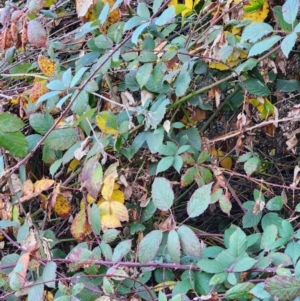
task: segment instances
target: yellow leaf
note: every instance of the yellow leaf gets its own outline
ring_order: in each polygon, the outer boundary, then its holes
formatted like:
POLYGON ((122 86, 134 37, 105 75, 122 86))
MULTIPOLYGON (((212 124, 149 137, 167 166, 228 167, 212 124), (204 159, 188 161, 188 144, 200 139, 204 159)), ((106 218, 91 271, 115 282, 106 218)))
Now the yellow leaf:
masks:
POLYGON ((67 173, 69 173, 75 170, 79 164, 80 162, 79 160, 75 159, 73 159, 69 164, 67 171, 67 173))
POLYGON ((112 215, 105 215, 101 217, 101 226, 103 226, 107 228, 116 228, 121 227, 121 224, 119 220, 116 216, 112 215))
POLYGON ((48 179, 43 179, 41 180, 40 180, 34 183, 34 193, 40 193, 45 190, 46 190, 51 187, 54 183, 54 180, 48 179))
POLYGON ((223 152, 214 148, 213 147, 210 151, 210 154, 218 158, 220 162, 220 164, 223 168, 230 169, 231 171, 232 165, 232 159, 229 157, 225 157, 223 152))
POLYGON ((255 107, 260 114, 261 119, 267 119, 274 114, 275 108, 273 104, 266 98, 260 97, 257 98, 249 99, 249 103, 251 103, 253 107, 255 107))
POLYGON ((33 184, 31 180, 26 180, 23 185, 23 187, 22 192, 23 190, 23 195, 31 195, 33 192, 34 188, 33 184))
POLYGON ((154 292, 158 292, 165 288, 167 288, 171 290, 172 290, 177 283, 177 281, 165 281, 163 282, 158 284, 153 287, 154 292))
MULTIPOLYGON (((106 33, 107 29, 113 24, 118 22, 120 19, 121 13, 119 8, 117 8, 110 12, 106 21, 101 27, 100 30, 102 33, 106 33)), ((102 0, 102 1, 104 4, 109 3, 110 7, 111 9, 115 3, 115 1, 113 0, 102 0)))
POLYGON ((49 77, 53 75, 56 68, 56 64, 55 61, 53 61, 46 57, 41 55, 39 55, 38 58, 38 64, 41 70, 44 74, 44 75, 49 76, 49 77))
POLYGON ((119 164, 119 162, 114 162, 116 163, 111 164, 106 170, 104 173, 104 177, 105 179, 108 175, 113 174, 115 179, 116 178, 118 177, 117 168, 119 164))
POLYGON ((41 80, 39 81, 34 81, 34 83, 31 89, 30 88, 30 93, 29 97, 31 102, 34 103, 36 103, 40 97, 50 91, 49 90, 47 87, 48 82, 45 80, 41 80))
POLYGON ((98 202, 99 209, 100 207, 100 212, 101 218, 103 218, 101 217, 105 215, 109 215, 111 214, 110 205, 110 201, 104 201, 99 204, 98 202))
POLYGON ((118 190, 114 190, 110 198, 111 201, 115 201, 119 202, 123 204, 125 199, 124 197, 124 193, 121 190, 117 189, 118 190))
POLYGON ((113 192, 115 179, 113 174, 109 174, 104 180, 103 185, 101 192, 104 199, 109 200, 110 200, 111 197, 113 192))
POLYGON ((117 122, 116 117, 111 111, 103 111, 96 116, 96 123, 97 125, 101 130, 104 134, 108 134, 117 135, 118 133, 118 126, 117 122))
POLYGON ((129 219, 128 211, 125 205, 119 202, 115 201, 111 201, 111 210, 112 214, 116 216, 120 221, 128 221, 129 219))
POLYGON ((194 6, 194 4, 193 0, 185 0, 185 5, 187 9, 192 10, 194 6))
POLYGON ((265 0, 263 6, 259 9, 253 12, 245 12, 242 19, 245 20, 250 20, 255 23, 264 21, 267 17, 269 12, 269 5, 267 0, 265 0))
POLYGON ((94 198, 89 194, 87 196, 87 202, 90 204, 94 203, 96 199, 94 198))
POLYGON ((56 199, 56 201, 54 207, 54 212, 59 216, 65 219, 68 219, 70 215, 71 211, 72 208, 70 203, 63 195, 59 195, 56 199))

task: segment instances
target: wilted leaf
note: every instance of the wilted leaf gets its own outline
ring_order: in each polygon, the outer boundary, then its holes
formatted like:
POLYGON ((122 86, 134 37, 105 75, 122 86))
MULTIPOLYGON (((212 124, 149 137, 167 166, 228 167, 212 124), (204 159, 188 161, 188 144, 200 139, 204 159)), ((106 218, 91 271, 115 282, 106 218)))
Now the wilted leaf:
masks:
POLYGON ((104 134, 108 134, 117 135, 118 133, 118 126, 116 116, 110 111, 103 111, 96 116, 96 123, 97 125, 101 130, 104 134))
POLYGON ((76 239, 77 242, 80 242, 84 240, 86 236, 90 234, 92 231, 91 225, 89 224, 86 212, 86 207, 84 202, 82 201, 80 205, 80 210, 75 217, 72 223, 71 228, 71 232, 72 236, 76 239))
POLYGON ((28 40, 32 46, 39 47, 39 48, 46 47, 46 39, 47 41, 46 31, 41 23, 35 20, 32 20, 28 22, 27 27, 28 33, 27 31, 28 39, 28 40))
POLYGON ((54 184, 54 180, 50 179, 41 179, 43 180, 36 181, 34 184, 34 193, 38 194, 48 189, 54 184))
POLYGON ((47 93, 49 90, 47 87, 47 81, 45 80, 35 80, 33 85, 31 89, 30 90, 30 94, 29 99, 30 97, 31 102, 36 103, 40 97, 47 93))
POLYGON ((28 4, 28 13, 31 14, 37 14, 43 9, 44 5, 44 0, 30 0, 28 4))
POLYGON ((79 178, 81 183, 82 188, 83 186, 93 198, 96 199, 99 193, 102 184, 103 178, 103 173, 102 166, 100 165, 98 156, 95 156, 91 158, 84 164, 79 178))
POLYGON ((24 253, 19 259, 16 265, 13 270, 9 275, 9 284, 11 289, 15 291, 18 291, 23 288, 24 285, 26 281, 26 278, 27 270, 30 258, 30 254, 28 253, 24 253))

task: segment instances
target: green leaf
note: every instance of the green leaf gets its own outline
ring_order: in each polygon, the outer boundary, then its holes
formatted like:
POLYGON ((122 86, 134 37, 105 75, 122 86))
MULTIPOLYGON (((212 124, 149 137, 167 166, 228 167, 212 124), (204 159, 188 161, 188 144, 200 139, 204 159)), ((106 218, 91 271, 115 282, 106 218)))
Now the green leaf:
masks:
POLYGON ((124 27, 124 32, 132 29, 137 26, 143 24, 141 23, 145 22, 149 20, 143 17, 137 16, 133 16, 135 17, 130 18, 126 23, 124 27))
POLYGON ((85 90, 82 90, 78 95, 76 93, 72 95, 72 100, 77 95, 77 96, 74 102, 71 107, 72 112, 76 114, 81 115, 87 110, 88 106, 89 95, 88 94, 85 90))
POLYGON ((138 83, 141 88, 147 83, 150 77, 153 67, 154 66, 150 63, 147 63, 138 68, 138 69, 136 73, 136 79, 138 83))
POLYGON ((102 239, 105 243, 110 243, 114 241, 118 236, 120 233, 120 231, 115 229, 109 229, 103 234, 102 239))
POLYGON ((143 224, 146 220, 147 221, 151 218, 152 218, 156 210, 157 210, 156 207, 153 202, 149 202, 147 206, 143 209, 141 217, 141 220, 140 220, 143 224))
POLYGON ((54 121, 53 117, 49 114, 35 113, 36 114, 31 114, 29 118, 29 122, 32 128, 38 133, 42 135, 44 135, 51 127, 54 123, 54 121))
POLYGON ((229 241, 229 248, 230 254, 231 254, 236 258, 238 258, 244 254, 247 248, 247 239, 245 233, 239 228, 237 228, 234 233, 230 236, 229 241))
POLYGON ((289 242, 284 252, 286 254, 290 256, 293 262, 293 264, 295 264, 300 256, 300 244, 297 242, 292 241, 290 242, 289 242))
MULTIPOLYGON (((100 209, 98 205, 94 204, 93 204, 90 210, 90 220, 92 228, 95 234, 99 235, 101 230, 100 213, 100 209)), ((104 240, 103 237, 102 239, 104 240)))
POLYGON ((293 24, 293 23, 296 19, 297 14, 299 10, 299 1, 297 0, 286 0, 283 6, 282 7, 282 14, 285 21, 289 24, 293 24))
POLYGON ((67 89, 70 85, 72 80, 72 70, 73 69, 69 68, 64 72, 63 71, 62 80, 63 84, 67 89))
POLYGON ((79 69, 74 76, 71 82, 70 87, 71 88, 72 88, 81 80, 83 75, 87 70, 89 68, 85 67, 83 67, 79 69))
POLYGON ((64 91, 66 89, 62 81, 56 79, 51 81, 47 84, 47 88, 51 90, 62 91, 64 91))
POLYGON ((256 286, 251 289, 250 293, 254 295, 256 297, 260 299, 266 299, 271 297, 269 293, 264 289, 265 284, 263 283, 258 283, 256 286))
POLYGON ((158 301, 167 301, 167 297, 166 296, 163 292, 164 291, 160 290, 158 296, 158 301))
POLYGON ((49 262, 44 268, 44 269, 42 277, 44 282, 47 282, 46 285, 51 288, 55 288, 55 281, 49 282, 51 280, 55 280, 56 278, 56 274, 57 266, 55 262, 49 262))
POLYGON ((54 162, 51 165, 49 169, 51 176, 53 177, 54 175, 58 170, 62 163, 62 158, 59 159, 54 162))
POLYGON ((274 197, 267 202, 266 207, 268 210, 272 211, 276 211, 281 210, 284 202, 282 196, 278 196, 274 197))
POLYGON ((181 157, 182 156, 176 155, 174 158, 173 166, 180 175, 180 171, 183 165, 183 161, 181 157))
POLYGON ((220 273, 224 272, 224 268, 225 269, 221 262, 220 262, 216 260, 204 259, 202 259, 197 262, 197 266, 198 266, 204 271, 208 273, 214 274, 216 273, 220 273))
POLYGON ((37 104, 39 104, 44 101, 49 99, 60 94, 62 92, 60 91, 51 91, 43 95, 38 99, 37 104))
POLYGON ((252 78, 250 79, 244 81, 244 82, 246 85, 247 91, 252 94, 258 96, 266 96, 270 95, 270 91, 264 83, 257 79, 252 78))
POLYGON ((98 36, 94 39, 95 43, 96 46, 100 49, 111 49, 113 45, 113 42, 106 36, 108 35, 100 35, 98 36))
POLYGON ((270 225, 266 227, 262 235, 260 247, 266 251, 267 252, 271 250, 272 249, 272 245, 276 239, 278 232, 278 230, 276 226, 274 225, 270 225))
POLYGON ((265 290, 273 296, 278 298, 278 300, 283 301, 290 301, 294 299, 299 296, 300 296, 300 279, 294 278, 296 277, 282 276, 276 275, 276 276, 269 278, 268 277, 265 281, 265 290))
POLYGON ((283 30, 287 32, 291 32, 294 26, 296 26, 296 24, 297 20, 295 20, 294 24, 290 24, 285 21, 283 17, 282 7, 281 6, 277 6, 272 9, 272 10, 277 23, 281 28, 283 30))
POLYGON ((244 169, 247 175, 250 176, 260 167, 261 162, 259 158, 255 156, 247 160, 244 164, 244 169))
POLYGON ((293 92, 295 91, 300 90, 300 85, 298 81, 296 80, 289 80, 277 79, 276 84, 276 89, 277 89, 283 92, 293 92))
POLYGON ((181 252, 180 247, 180 242, 178 234, 175 230, 171 230, 168 235, 167 245, 168 251, 170 255, 173 262, 178 263, 180 262, 180 256, 181 252))
POLYGON ((0 113, 0 130, 3 132, 16 132, 23 128, 25 125, 21 119, 16 116, 9 113, 0 113))
POLYGON ((20 132, 9 132, 11 133, 4 132, 0 130, 0 146, 9 151, 12 156, 17 157, 24 157, 27 155, 28 151, 28 143, 24 135, 20 132))
POLYGON ((261 224, 264 231, 268 225, 271 225, 273 224, 278 227, 276 228, 281 228, 282 222, 282 218, 277 215, 279 214, 275 213, 271 212, 272 213, 267 213, 262 219, 261 224))
POLYGON ((44 284, 35 284, 29 289, 28 294, 28 301, 34 301, 41 300, 43 299, 44 289, 44 284))
POLYGON ((212 183, 210 183, 199 188, 195 191, 188 202, 187 207, 187 212, 190 218, 196 217, 203 213, 208 207, 210 203, 211 199, 211 191, 212 183))
POLYGON ((252 299, 252 296, 249 291, 254 287, 254 284, 252 283, 244 282, 246 283, 241 283, 236 285, 228 290, 225 294, 225 298, 228 300, 239 299, 244 299, 242 298, 248 299, 252 299))
POLYGON ((245 28, 242 34, 242 41, 247 41, 248 39, 250 43, 254 43, 259 40, 264 36, 269 34, 273 32, 273 27, 266 23, 261 22, 257 23, 252 23, 246 27, 245 28))
POLYGON ((112 251, 111 246, 103 241, 100 243, 100 247, 103 254, 106 260, 111 260, 112 258, 112 251))
POLYGON ((242 221, 244 229, 245 228, 250 228, 256 226, 259 222, 262 216, 262 212, 257 213, 259 214, 254 214, 253 211, 253 209, 255 202, 250 201, 245 203, 251 203, 251 209, 249 209, 247 208, 248 211, 247 212, 243 217, 242 221))
POLYGON ((241 74, 241 72, 249 71, 253 69, 257 64, 257 60, 253 58, 249 58, 248 60, 242 63, 235 68, 235 72, 238 72, 236 73, 241 74))
POLYGON ((155 206, 159 209, 163 211, 166 211, 170 209, 173 204, 174 198, 174 193, 172 189, 170 181, 162 177, 156 177, 152 185, 152 200, 155 206))
POLYGON ((174 19, 176 15, 174 6, 172 6, 164 10, 162 14, 155 20, 155 24, 159 26, 162 26, 168 23, 171 23, 174 19))
POLYGON ((131 41, 136 45, 138 44, 138 40, 140 36, 146 27, 147 28, 150 24, 150 22, 145 22, 147 23, 142 24, 134 30, 134 31, 132 35, 131 41))
POLYGON ((49 147, 50 149, 57 150, 65 150, 69 148, 76 142, 77 138, 77 133, 74 129, 70 128, 68 129, 59 129, 55 130, 49 134, 45 141, 45 146, 49 147))
POLYGON ((186 255, 195 256, 199 257, 201 254, 201 246, 198 238, 192 230, 188 227, 184 225, 183 225, 178 228, 177 234, 178 233, 181 245, 181 248, 186 255))
POLYGON ((297 34, 294 32, 292 32, 283 39, 280 46, 281 46, 281 49, 284 55, 288 58, 289 55, 291 50, 292 50, 296 42, 297 38, 297 34))
POLYGON ((102 9, 100 14, 98 18, 100 21, 102 26, 106 21, 109 13, 110 7, 109 3, 105 3, 104 7, 102 9))
POLYGON ((153 230, 145 236, 139 244, 138 253, 140 263, 145 263, 153 259, 157 252, 159 248, 163 236, 161 231, 159 230, 153 230))
POLYGON ((218 273, 213 276, 210 280, 209 284, 212 285, 216 285, 222 283, 227 279, 228 275, 228 273, 226 272, 220 272, 222 273, 218 273))
POLYGON ((240 259, 234 266, 233 269, 234 272, 243 272, 248 270, 252 268, 257 261, 255 259, 248 257, 240 259))
POLYGON ((175 143, 169 141, 168 140, 166 144, 167 145, 163 144, 158 147, 158 152, 163 155, 166 156, 173 156, 175 155, 177 151, 177 147, 175 143))
POLYGON ((176 97, 177 96, 179 97, 184 95, 189 87, 191 80, 191 79, 190 75, 188 71, 181 71, 177 78, 176 79, 174 83, 176 97))
POLYGON ((248 54, 248 57, 255 56, 269 50, 271 48, 280 40, 281 40, 281 36, 277 35, 274 35, 254 44, 251 48, 248 54))
POLYGON ((122 260, 131 250, 132 240, 127 240, 120 242, 115 248, 112 257, 112 262, 118 262, 122 260))
POLYGON ((219 203, 221 210, 229 216, 230 216, 230 212, 232 208, 232 204, 230 200, 227 196, 223 195, 222 194, 219 198, 219 203))
MULTIPOLYGON (((153 13, 156 13, 161 6, 163 2, 163 0, 155 0, 153 1, 153 5, 152 9, 153 13)), ((161 301, 160 299, 159 301, 161 301)))
POLYGON ((137 15, 144 18, 149 19, 150 17, 150 12, 146 4, 147 3, 141 2, 139 3, 138 4, 137 11, 137 15))
POLYGON ((157 174, 166 170, 171 167, 174 161, 174 157, 170 156, 169 156, 167 157, 166 157, 160 160, 157 166, 156 173, 157 174))

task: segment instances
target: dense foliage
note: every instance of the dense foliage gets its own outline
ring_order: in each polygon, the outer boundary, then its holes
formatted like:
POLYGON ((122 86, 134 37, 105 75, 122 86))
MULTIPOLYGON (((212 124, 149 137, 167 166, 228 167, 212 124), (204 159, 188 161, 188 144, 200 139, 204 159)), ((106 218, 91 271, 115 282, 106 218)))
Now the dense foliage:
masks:
POLYGON ((140 2, 105 0, 29 0, 25 1, 7 1, 0 9, 0 88, 0 300, 55 300, 59 301, 158 300, 251 300, 255 301, 300 300, 300 233, 298 227, 300 168, 298 162, 299 107, 298 100, 300 65, 298 56, 299 0, 288 0, 282 3, 264 0, 196 1, 188 0, 184 2, 159 0, 140 2))

